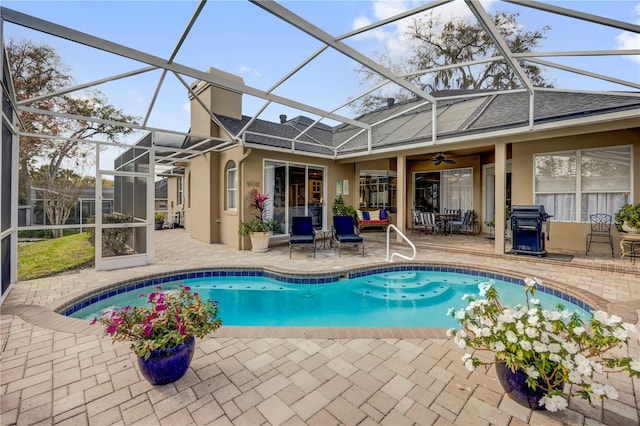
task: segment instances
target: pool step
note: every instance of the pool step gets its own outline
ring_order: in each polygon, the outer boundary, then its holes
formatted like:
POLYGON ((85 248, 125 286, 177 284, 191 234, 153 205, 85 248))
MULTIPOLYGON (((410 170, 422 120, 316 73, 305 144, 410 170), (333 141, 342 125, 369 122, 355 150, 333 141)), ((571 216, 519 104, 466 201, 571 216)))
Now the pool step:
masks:
POLYGON ((397 291, 397 289, 390 289, 386 290, 381 288, 373 287, 366 288, 357 292, 359 294, 365 297, 382 300, 403 301, 413 301, 428 300, 445 294, 450 290, 449 286, 440 283, 434 286, 424 286, 419 289, 414 289, 411 291, 397 291))

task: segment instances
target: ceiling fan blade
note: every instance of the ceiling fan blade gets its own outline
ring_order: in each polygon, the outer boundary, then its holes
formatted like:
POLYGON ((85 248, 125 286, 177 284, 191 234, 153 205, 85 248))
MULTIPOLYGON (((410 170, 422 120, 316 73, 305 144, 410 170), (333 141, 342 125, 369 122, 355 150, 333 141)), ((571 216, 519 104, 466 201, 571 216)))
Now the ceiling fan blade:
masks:
POLYGON ((446 162, 445 163, 451 164, 455 164, 457 163, 453 160, 449 159, 443 159, 442 161, 446 162))

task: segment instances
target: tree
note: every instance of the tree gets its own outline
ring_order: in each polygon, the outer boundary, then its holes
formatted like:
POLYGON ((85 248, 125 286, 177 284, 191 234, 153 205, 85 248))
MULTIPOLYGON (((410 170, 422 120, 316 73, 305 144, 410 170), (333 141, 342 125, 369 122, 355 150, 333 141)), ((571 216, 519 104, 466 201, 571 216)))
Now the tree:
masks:
MULTIPOLYGON (((19 109, 18 115, 21 132, 53 136, 57 138, 41 138, 34 136, 20 136, 19 153, 20 171, 19 182, 21 202, 31 203, 31 183, 35 173, 48 173, 47 179, 40 177, 41 182, 54 182, 61 178, 63 167, 73 166, 73 160, 85 164, 90 163, 95 149, 93 144, 81 143, 76 140, 102 137, 109 141, 117 141, 120 136, 130 134, 134 131, 130 126, 93 123, 95 122, 47 116, 19 109)), ((44 96, 67 87, 74 82, 67 67, 52 47, 45 45, 37 45, 27 40, 17 40, 10 39, 7 48, 7 55, 17 100, 22 101, 43 96, 27 105, 32 108, 97 118, 122 123, 137 124, 138 117, 126 114, 108 103, 107 97, 99 91, 86 91, 79 95, 62 95, 50 97, 44 96)), ((56 215, 56 221, 49 219, 54 224, 65 224, 60 221, 62 216, 56 215)))
MULTIPOLYGON (((43 166, 38 169, 33 171, 32 182, 43 192, 43 209, 50 224, 65 224, 67 221, 72 211, 77 205, 82 186, 83 178, 72 170, 66 169, 59 169, 53 173, 50 166, 43 166)), ((63 229, 54 229, 52 231, 54 239, 63 236, 63 229)))
MULTIPOLYGON (((465 19, 453 17, 443 24, 438 16, 431 13, 424 17, 413 18, 405 35, 414 47, 411 57, 404 60, 393 60, 388 53, 377 53, 376 57, 379 62, 399 75, 409 75, 405 78, 424 91, 431 92, 448 89, 493 89, 497 90, 524 87, 519 77, 505 61, 495 61, 482 64, 459 66, 422 74, 419 72, 500 55, 496 45, 479 23, 472 23, 465 19)), ((518 13, 497 12, 491 19, 506 42, 511 52, 520 53, 532 51, 545 36, 550 27, 546 26, 538 30, 523 32, 517 23, 518 13)), ((374 93, 366 96, 353 103, 353 110, 362 113, 387 105, 387 98, 392 97, 400 101, 415 97, 414 94, 401 87, 394 92, 387 90, 386 94, 374 93)), ((519 63, 534 86, 551 87, 551 83, 543 76, 540 68, 525 62, 519 63)), ((369 68, 361 67, 355 71, 361 76, 361 84, 376 85, 384 79, 369 68)))

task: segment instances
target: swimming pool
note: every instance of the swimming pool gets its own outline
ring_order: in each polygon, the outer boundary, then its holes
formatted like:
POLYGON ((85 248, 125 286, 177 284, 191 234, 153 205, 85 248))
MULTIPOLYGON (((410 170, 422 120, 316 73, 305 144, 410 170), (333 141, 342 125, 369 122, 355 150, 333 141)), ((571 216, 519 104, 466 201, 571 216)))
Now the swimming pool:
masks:
MULTIPOLYGON (((521 279, 481 271, 455 268, 424 266, 373 269, 349 274, 323 277, 291 277, 254 270, 208 271, 180 274, 170 277, 161 277, 129 284, 94 295, 63 309, 60 313, 77 318, 91 319, 102 311, 144 302, 139 296, 140 292, 149 293, 156 284, 167 290, 182 284, 188 285, 205 299, 214 299, 220 303, 219 312, 224 325, 251 326, 378 327, 399 327, 403 328, 424 327, 453 327, 456 321, 445 314, 450 307, 460 308, 467 305, 461 295, 468 293, 478 293, 478 283, 492 279, 506 304, 525 303, 521 279)), ((578 299, 545 286, 540 286, 536 295, 548 309, 560 303, 588 318, 591 307, 578 299)))

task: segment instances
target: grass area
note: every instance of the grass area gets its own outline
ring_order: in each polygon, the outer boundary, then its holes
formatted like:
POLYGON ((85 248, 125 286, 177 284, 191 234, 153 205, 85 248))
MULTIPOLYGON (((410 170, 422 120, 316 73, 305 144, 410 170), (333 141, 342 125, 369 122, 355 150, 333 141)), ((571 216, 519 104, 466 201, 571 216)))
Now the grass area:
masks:
POLYGON ((66 271, 73 270, 93 264, 94 258, 94 247, 88 241, 89 233, 80 233, 73 235, 67 236, 60 238, 25 244, 18 247, 18 279, 22 281, 45 277, 55 275, 66 271))

